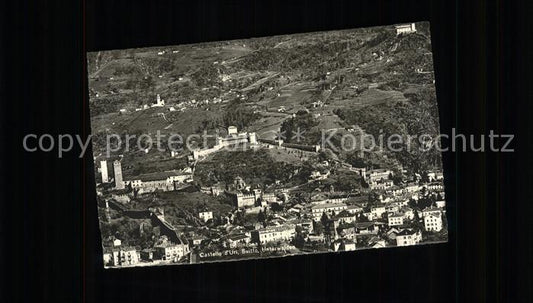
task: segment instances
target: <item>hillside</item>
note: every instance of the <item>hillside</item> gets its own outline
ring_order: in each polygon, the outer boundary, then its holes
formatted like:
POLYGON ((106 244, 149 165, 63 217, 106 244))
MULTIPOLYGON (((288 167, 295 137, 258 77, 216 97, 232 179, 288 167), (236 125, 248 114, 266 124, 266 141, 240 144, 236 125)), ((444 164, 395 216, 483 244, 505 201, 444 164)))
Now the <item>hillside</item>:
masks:
MULTIPOLYGON (((438 116, 428 23, 416 23, 417 33, 397 36, 393 26, 385 27, 300 34, 175 46, 88 53, 91 120, 93 132, 96 136, 111 132, 153 133, 157 130, 186 134, 202 131, 212 131, 236 124, 240 129, 254 131, 265 138, 272 139, 272 133, 282 127, 292 128, 299 125, 290 121, 290 115, 306 109, 313 117, 313 123, 307 124, 308 143, 312 143, 321 129, 331 129, 357 126, 369 134, 378 135, 381 128, 387 134, 415 135, 423 132, 436 136, 439 131, 438 116), (156 93, 165 99, 165 107, 137 111, 155 102, 156 93), (171 106, 177 111, 169 111, 171 106)), ((403 165, 410 166, 413 159, 422 156, 416 153, 395 155, 403 165)), ((434 153, 422 162, 422 166, 440 164, 440 154, 434 153)), ((96 151, 102 151, 101 140, 94 145, 96 151)))

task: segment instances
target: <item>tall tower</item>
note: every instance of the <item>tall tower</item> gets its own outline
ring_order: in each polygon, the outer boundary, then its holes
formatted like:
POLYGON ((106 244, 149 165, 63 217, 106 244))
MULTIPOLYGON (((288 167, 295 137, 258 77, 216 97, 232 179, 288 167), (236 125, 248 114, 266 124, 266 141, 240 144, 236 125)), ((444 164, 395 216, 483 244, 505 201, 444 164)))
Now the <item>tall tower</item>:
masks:
POLYGON ((109 181, 108 174, 107 161, 105 160, 101 161, 100 162, 100 167, 101 165, 100 172, 101 170, 102 183, 108 183, 109 181))
POLYGON ((254 145, 257 144, 257 140, 256 133, 254 132, 250 133, 249 134, 249 140, 250 144, 254 145))
POLYGON ((125 187, 122 175, 121 162, 117 160, 116 159, 113 163, 114 170, 115 184, 115 188, 118 189, 124 189, 125 187))

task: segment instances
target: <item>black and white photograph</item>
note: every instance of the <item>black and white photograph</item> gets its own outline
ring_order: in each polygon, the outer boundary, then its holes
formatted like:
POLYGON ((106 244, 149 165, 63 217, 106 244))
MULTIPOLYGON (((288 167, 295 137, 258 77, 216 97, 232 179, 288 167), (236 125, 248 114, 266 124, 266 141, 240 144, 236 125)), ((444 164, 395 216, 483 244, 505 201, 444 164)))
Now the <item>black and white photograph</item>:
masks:
POLYGON ((429 22, 417 22, 377 27, 286 35, 184 45, 88 52, 89 99, 99 220, 105 267, 151 266, 239 260, 441 243, 447 241, 447 226, 444 178, 439 147, 439 126, 429 22))
POLYGON ((0 3, 0 89, 2 146, 0 150, 0 272, 0 302, 114 303, 219 302, 243 303, 402 302, 533 302, 531 198, 533 194, 532 120, 532 0, 424 1, 282 0, 33 1, 17 0, 0 3))

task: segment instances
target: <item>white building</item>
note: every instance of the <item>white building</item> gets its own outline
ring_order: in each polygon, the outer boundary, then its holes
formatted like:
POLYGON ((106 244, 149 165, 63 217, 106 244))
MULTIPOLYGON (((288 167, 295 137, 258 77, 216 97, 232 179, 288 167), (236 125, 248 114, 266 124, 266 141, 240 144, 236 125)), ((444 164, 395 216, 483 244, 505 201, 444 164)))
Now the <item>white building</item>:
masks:
POLYGON ((154 258, 169 261, 177 261, 189 253, 189 246, 185 244, 174 244, 170 242, 164 242, 154 246, 154 258))
POLYGON ((430 214, 425 216, 424 219, 424 226, 427 232, 428 231, 433 231, 437 232, 442 230, 442 217, 441 213, 437 213, 439 214, 430 214))
POLYGON ((422 241, 422 236, 420 231, 408 230, 403 230, 396 235, 396 240, 397 246, 406 246, 415 245, 422 241))
POLYGON ((391 226, 399 226, 404 224, 404 215, 402 214, 398 214, 392 214, 388 216, 388 225, 391 226))
POLYGON ((384 190, 390 188, 394 186, 394 184, 392 180, 381 180, 377 181, 370 181, 369 184, 370 189, 375 190, 384 190))
POLYGON ((398 35, 403 34, 407 34, 416 32, 416 30, 415 23, 409 23, 411 24, 407 24, 397 25, 395 27, 397 36, 398 35))
POLYGON ((139 252, 133 247, 117 247, 112 249, 105 252, 104 255, 104 265, 111 266, 123 266, 134 265, 138 263, 140 258, 139 252))
POLYGON ((373 216, 378 218, 382 217, 383 213, 386 213, 386 208, 381 206, 376 206, 378 207, 373 207, 371 208, 371 212, 373 215, 373 216))
POLYGON ((392 171, 388 169, 376 169, 368 171, 365 170, 367 169, 361 168, 363 169, 359 169, 361 176, 369 183, 371 183, 381 181, 388 180, 392 173, 392 171))
POLYGON ((213 212, 209 211, 204 211, 206 212, 200 212, 199 214, 199 218, 205 222, 206 222, 213 218, 213 212))
POLYGON ((263 244, 269 242, 286 241, 290 241, 294 236, 296 232, 294 225, 280 225, 282 226, 277 226, 264 228, 252 231, 251 236, 254 242, 263 244))

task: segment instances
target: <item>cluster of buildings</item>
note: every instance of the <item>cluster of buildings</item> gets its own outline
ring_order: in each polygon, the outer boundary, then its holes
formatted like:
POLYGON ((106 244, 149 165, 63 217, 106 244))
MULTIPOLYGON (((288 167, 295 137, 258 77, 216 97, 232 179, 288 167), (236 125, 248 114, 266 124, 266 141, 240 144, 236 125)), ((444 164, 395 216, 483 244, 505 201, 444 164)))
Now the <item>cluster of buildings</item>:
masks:
POLYGON ((114 239, 113 243, 111 248, 104 248, 103 261, 104 259, 104 265, 109 266, 123 266, 134 265, 140 262, 140 255, 138 251, 135 247, 122 246, 120 239, 114 239))
MULTIPOLYGON (((123 247, 119 245, 106 249, 103 259, 107 266, 129 266, 145 262, 197 262, 201 255, 216 255, 227 251, 234 252, 236 258, 240 251, 248 249, 256 252, 261 250, 289 246, 296 250, 296 239, 301 239, 297 250, 308 251, 316 251, 317 247, 332 251, 349 251, 358 249, 416 245, 424 241, 425 235, 441 232, 445 225, 445 203, 443 199, 435 201, 431 206, 420 208, 412 205, 412 200, 422 199, 424 195, 444 194, 439 187, 429 189, 422 183, 415 186, 409 182, 401 186, 403 190, 388 190, 381 193, 376 201, 370 202, 368 196, 360 195, 358 199, 346 194, 321 193, 316 195, 319 199, 297 204, 291 199, 272 193, 266 193, 260 189, 252 189, 242 178, 238 177, 222 191, 231 198, 235 207, 234 213, 216 225, 206 224, 216 216, 208 206, 198 212, 196 220, 203 223, 196 229, 191 229, 186 241, 182 241, 176 230, 165 221, 163 215, 155 214, 160 221, 169 225, 165 233, 169 240, 164 238, 150 249, 141 250, 134 247, 123 247), (236 223, 234 215, 239 212, 250 214, 255 209, 271 215, 249 226, 244 223, 236 223), (275 202, 284 207, 275 212, 270 209, 270 204, 275 202), (207 237, 206 231, 212 234, 207 237)), ((383 180, 391 175, 390 169, 365 172, 364 177, 368 180, 383 180)), ((431 173, 430 184, 438 182, 439 173, 431 173)))
POLYGON ((150 248, 141 250, 139 247, 127 246, 122 246, 121 240, 115 238, 112 242, 112 247, 104 247, 103 259, 105 267, 121 267, 138 265, 142 262, 172 262, 176 263, 181 261, 190 254, 190 250, 191 246, 189 241, 183 239, 174 227, 164 219, 164 210, 160 208, 149 209, 149 215, 152 219, 153 224, 159 225, 162 237, 150 248))
POLYGON ((152 262, 156 261, 163 262, 178 262, 190 254, 190 248, 188 243, 179 243, 177 244, 170 241, 164 236, 153 247, 152 249, 147 249, 141 250, 140 248, 136 247, 116 245, 110 248, 104 248, 103 259, 104 265, 107 267, 120 267, 135 266, 141 264, 141 262, 152 262))
MULTIPOLYGON (((184 235, 178 235, 178 231, 164 219, 164 215, 156 213, 155 218, 165 236, 151 248, 142 250, 136 247, 116 245, 105 250, 104 261, 107 266, 130 266, 145 262, 194 262, 199 255, 206 252, 215 256, 221 251, 242 249, 287 246, 303 251, 331 250, 336 251, 349 251, 357 249, 415 245, 423 241, 427 235, 439 233, 445 228, 445 208, 442 171, 428 172, 423 181, 420 175, 406 183, 393 184, 394 170, 387 169, 352 168, 348 165, 341 168, 357 171, 368 186, 357 192, 318 191, 321 198, 310 198, 306 200, 291 199, 291 189, 284 188, 278 181, 273 188, 247 185, 243 178, 237 176, 232 183, 199 188, 201 192, 214 196, 224 195, 235 208, 227 214, 215 214, 208 204, 197 210, 193 220, 186 218, 191 224, 184 235), (428 207, 421 207, 416 204, 419 199, 424 199, 437 193, 441 196, 428 207), (242 218, 256 214, 255 222, 242 218), (187 237, 186 241, 182 241, 182 236, 187 237)), ((102 184, 114 182, 113 203, 127 205, 123 202, 120 189, 130 188, 137 193, 149 193, 155 191, 173 191, 193 181, 194 165, 210 154, 218 151, 225 147, 244 144, 252 148, 282 148, 289 152, 316 153, 320 148, 285 143, 281 140, 258 140, 256 133, 241 132, 234 126, 229 126, 226 136, 217 136, 215 147, 193 151, 191 157, 191 167, 180 170, 142 174, 132 178, 124 179, 120 160, 113 161, 113 178, 109 177, 107 161, 99 161, 102 184)), ((340 168, 325 161, 314 166, 308 183, 322 183, 340 168)))
MULTIPOLYGON (((192 170, 189 168, 179 171, 171 171, 141 174, 129 180, 124 180, 122 170, 122 166, 120 160, 115 160, 113 163, 115 189, 124 189, 128 186, 139 193, 153 192, 157 190, 164 191, 169 191, 176 190, 180 184, 192 182, 192 170)), ((107 161, 103 159, 100 163, 100 170, 102 183, 110 183, 110 179, 108 173, 107 161)))
POLYGON ((229 126, 227 130, 227 136, 216 136, 216 143, 213 147, 204 149, 194 150, 192 155, 194 160, 199 160, 211 154, 219 151, 224 148, 229 146, 233 146, 243 144, 247 144, 250 148, 258 147, 257 136, 255 132, 238 132, 237 126, 229 126))

